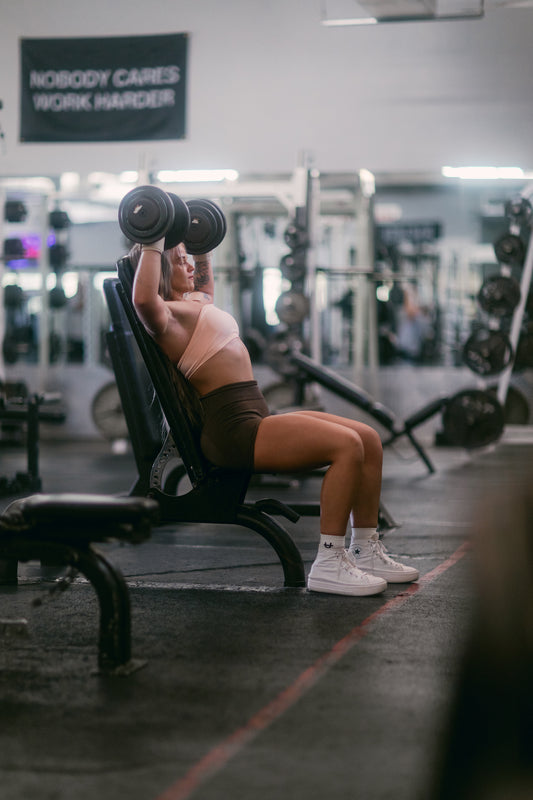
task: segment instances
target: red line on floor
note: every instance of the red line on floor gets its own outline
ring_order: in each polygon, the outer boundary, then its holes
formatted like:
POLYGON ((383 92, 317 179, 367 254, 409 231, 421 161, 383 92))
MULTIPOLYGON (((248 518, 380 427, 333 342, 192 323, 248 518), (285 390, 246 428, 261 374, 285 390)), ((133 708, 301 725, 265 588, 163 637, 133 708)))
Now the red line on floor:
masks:
POLYGON ((214 747, 202 758, 181 778, 155 799, 158 800, 188 800, 197 789, 219 771, 252 740, 272 723, 279 718, 319 681, 351 648, 365 636, 370 626, 379 618, 400 606, 410 597, 444 573, 461 559, 469 549, 469 543, 465 542, 446 560, 395 596, 370 615, 299 675, 293 683, 280 693, 277 697, 249 719, 247 723, 214 747))

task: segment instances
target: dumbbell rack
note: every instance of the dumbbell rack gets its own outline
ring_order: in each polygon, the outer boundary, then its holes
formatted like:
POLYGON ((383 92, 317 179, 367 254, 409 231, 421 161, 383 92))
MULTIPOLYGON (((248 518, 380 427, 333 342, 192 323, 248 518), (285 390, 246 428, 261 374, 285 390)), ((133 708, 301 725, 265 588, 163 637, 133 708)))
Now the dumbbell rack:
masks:
MULTIPOLYGON (((509 336, 512 352, 516 355, 519 340, 525 311, 533 275, 533 232, 530 236, 522 271, 520 285, 520 300, 513 313, 509 336)), ((500 403, 505 407, 514 364, 513 359, 501 374, 498 381, 497 396, 500 403)), ((533 184, 529 184, 521 194, 522 201, 529 202, 533 194, 533 184)), ((511 224, 511 233, 518 232, 518 224, 514 228, 511 224)), ((530 230, 533 226, 533 217, 528 222, 530 230)))

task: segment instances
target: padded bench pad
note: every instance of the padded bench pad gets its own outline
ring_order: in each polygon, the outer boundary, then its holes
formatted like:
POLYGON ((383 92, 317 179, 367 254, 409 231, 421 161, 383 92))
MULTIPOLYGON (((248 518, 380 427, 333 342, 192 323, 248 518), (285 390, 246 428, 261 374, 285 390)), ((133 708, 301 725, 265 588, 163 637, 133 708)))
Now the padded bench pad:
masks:
POLYGON ((72 542, 87 541, 103 542, 111 538, 122 539, 135 543, 143 541, 149 537, 151 526, 157 522, 159 517, 159 507, 156 501, 149 498, 133 497, 119 497, 90 494, 65 493, 53 495, 36 494, 13 501, 0 516, 0 537, 19 532, 50 541, 72 542))

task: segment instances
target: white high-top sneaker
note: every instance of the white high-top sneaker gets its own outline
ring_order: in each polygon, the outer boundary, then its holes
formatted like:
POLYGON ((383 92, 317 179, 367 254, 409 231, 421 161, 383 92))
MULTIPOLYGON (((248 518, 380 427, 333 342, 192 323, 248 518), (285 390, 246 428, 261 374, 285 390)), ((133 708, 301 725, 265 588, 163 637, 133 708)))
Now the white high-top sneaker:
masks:
POLYGON ((321 549, 311 568, 308 578, 308 589, 312 591, 337 594, 360 596, 374 595, 383 592, 387 586, 387 582, 383 578, 360 571, 343 547, 337 547, 325 552, 321 549))
POLYGON ((351 543, 349 550, 353 562, 362 572, 382 578, 391 583, 408 583, 417 580, 419 576, 419 570, 394 560, 388 555, 386 550, 379 538, 379 534, 375 533, 369 540, 357 541, 351 543))

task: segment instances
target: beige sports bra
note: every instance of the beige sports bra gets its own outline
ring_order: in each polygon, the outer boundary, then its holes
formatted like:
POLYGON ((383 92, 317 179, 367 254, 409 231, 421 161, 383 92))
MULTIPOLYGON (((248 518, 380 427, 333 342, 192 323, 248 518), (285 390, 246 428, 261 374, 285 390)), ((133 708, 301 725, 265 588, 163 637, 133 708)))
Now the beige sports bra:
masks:
POLYGON ((190 340, 178 363, 178 368, 188 379, 208 360, 233 340, 239 337, 239 329, 236 321, 229 313, 222 310, 211 303, 202 306, 190 340))

